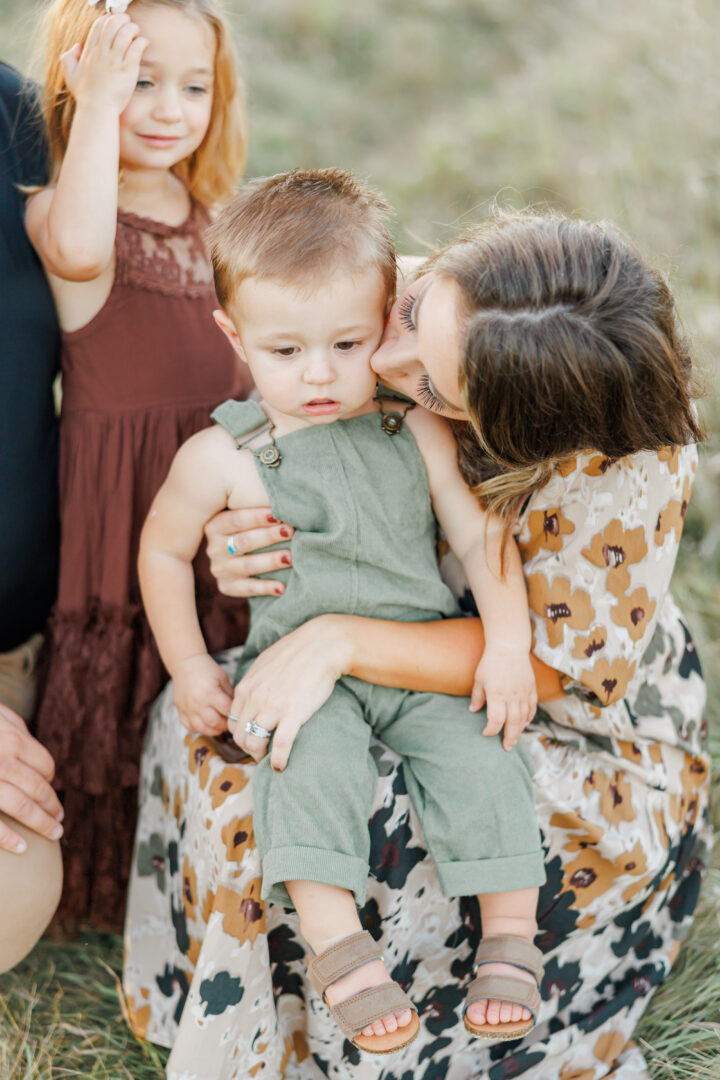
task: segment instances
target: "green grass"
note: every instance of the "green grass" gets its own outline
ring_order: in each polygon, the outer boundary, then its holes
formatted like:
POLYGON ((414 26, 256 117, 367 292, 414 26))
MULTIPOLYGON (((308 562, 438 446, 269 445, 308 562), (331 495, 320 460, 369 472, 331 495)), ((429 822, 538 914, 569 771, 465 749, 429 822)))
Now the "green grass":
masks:
MULTIPOLYGON (((397 209, 396 239, 402 251, 420 251, 474 216, 484 215, 495 196, 514 206, 546 203, 593 218, 617 220, 670 275, 709 388, 704 410, 711 436, 704 450, 673 589, 690 624, 709 678, 709 714, 717 782, 720 777, 720 472, 720 404, 716 398, 714 352, 720 333, 720 82, 715 75, 720 46, 720 6, 716 0, 654 0, 640 5, 618 0, 378 0, 349 4, 336 0, 237 0, 227 4, 238 32, 248 85, 252 134, 249 173, 259 175, 301 165, 342 165, 372 179, 397 209)), ((62 946, 44 940, 25 963, 0 982, 0 1080, 47 1080, 73 1076, 111 1080, 161 1078, 164 1052, 134 1039, 123 1020, 116 983, 121 964, 120 939, 93 936, 62 946)), ((669 981, 657 992, 637 1033, 655 1079, 720 1077, 720 851, 702 897, 700 912, 669 981)), ((39 0, 0 0, 0 39, 4 58, 27 70, 39 0)))

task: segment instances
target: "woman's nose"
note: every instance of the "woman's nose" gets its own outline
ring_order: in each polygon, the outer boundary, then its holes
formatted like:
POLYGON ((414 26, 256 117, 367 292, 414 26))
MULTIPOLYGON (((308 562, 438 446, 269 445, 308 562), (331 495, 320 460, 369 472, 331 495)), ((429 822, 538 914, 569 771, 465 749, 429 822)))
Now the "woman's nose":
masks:
POLYGON ((380 344, 371 358, 371 367, 379 376, 406 373, 416 360, 414 350, 404 341, 403 336, 386 332, 380 344))

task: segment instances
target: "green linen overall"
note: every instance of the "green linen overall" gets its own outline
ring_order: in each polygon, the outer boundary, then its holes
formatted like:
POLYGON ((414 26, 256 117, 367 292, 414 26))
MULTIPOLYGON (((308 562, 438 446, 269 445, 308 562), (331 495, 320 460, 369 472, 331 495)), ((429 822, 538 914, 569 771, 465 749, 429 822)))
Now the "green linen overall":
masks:
MULTIPOLYGON (((368 824, 378 772, 369 747, 372 732, 404 758, 404 777, 445 895, 454 896, 515 890, 543 884, 545 872, 534 805, 529 756, 521 743, 504 752, 500 737, 482 737, 486 714, 469 713, 469 698, 382 687, 344 676, 320 710, 299 730, 285 771, 273 772, 268 755, 258 764, 253 781, 254 831, 263 866, 262 898, 292 907, 285 880, 317 881, 351 890, 360 906, 365 900, 369 854, 368 824)), ((440 576, 437 563, 436 530, 424 461, 406 424, 389 436, 378 411, 345 421, 313 425, 272 440, 272 426, 258 403, 227 401, 211 414, 233 437, 240 450, 250 443, 275 518, 293 524, 293 568, 271 574, 286 583, 282 597, 251 597, 251 629, 237 673, 238 680, 264 649, 308 620, 325 612, 413 622, 460 616, 456 600, 440 576)))

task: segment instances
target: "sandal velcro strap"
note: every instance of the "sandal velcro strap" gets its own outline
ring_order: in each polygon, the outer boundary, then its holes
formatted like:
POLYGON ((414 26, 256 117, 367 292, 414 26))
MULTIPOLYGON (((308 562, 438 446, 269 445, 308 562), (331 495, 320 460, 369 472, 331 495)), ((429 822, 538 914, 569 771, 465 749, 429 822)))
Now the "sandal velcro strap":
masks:
MULTIPOLYGON (((525 939, 514 935, 496 935, 480 942, 477 950, 474 968, 475 973, 484 963, 506 963, 529 972, 535 979, 539 985, 543 975, 543 955, 537 947, 525 939)), ((494 999, 499 995, 493 994, 494 999)))
POLYGON ((365 990, 331 1007, 331 1012, 339 1026, 347 1038, 351 1039, 366 1027, 392 1014, 407 1009, 416 1011, 413 1004, 397 983, 389 982, 365 990))
POLYGON ((347 937, 318 955, 311 958, 308 967, 308 976, 312 985, 319 995, 323 997, 327 987, 356 968, 373 960, 382 958, 381 950, 368 931, 361 931, 347 937))
POLYGON ((511 976, 493 975, 479 975, 469 986, 464 1008, 465 1012, 472 1003, 481 1000, 489 1000, 500 1001, 518 1005, 528 1009, 535 1020, 540 1004, 540 994, 537 987, 525 981, 511 976))

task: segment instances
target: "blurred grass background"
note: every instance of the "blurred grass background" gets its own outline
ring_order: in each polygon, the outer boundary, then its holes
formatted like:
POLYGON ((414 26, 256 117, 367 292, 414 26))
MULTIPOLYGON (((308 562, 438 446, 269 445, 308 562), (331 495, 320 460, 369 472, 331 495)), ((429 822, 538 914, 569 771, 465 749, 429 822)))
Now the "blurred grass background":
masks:
MULTIPOLYGON (((247 82, 251 128, 250 176, 301 166, 336 165, 353 169, 383 190, 397 211, 396 238, 400 251, 417 254, 487 212, 495 199, 508 206, 550 205, 591 218, 609 217, 619 223, 670 277, 708 389, 701 408, 709 430, 673 586, 696 638, 709 682, 709 716, 717 780, 720 769, 720 414, 716 376, 720 318, 720 5, 714 0, 370 0, 352 4, 333 0, 236 0, 226 3, 237 32, 247 82)), ((165 1053, 135 1041, 124 1025, 114 980, 122 962, 120 940, 91 935, 62 947, 45 940, 16 972, 0 981, 0 1079, 29 1080, 76 1076, 117 1080, 161 1078, 165 1053)), ((654 1079, 720 1077, 720 857, 715 860, 694 929, 667 984, 656 994, 638 1033, 654 1079)), ((41 4, 33 0, 0 0, 1 57, 28 72, 41 4)))

